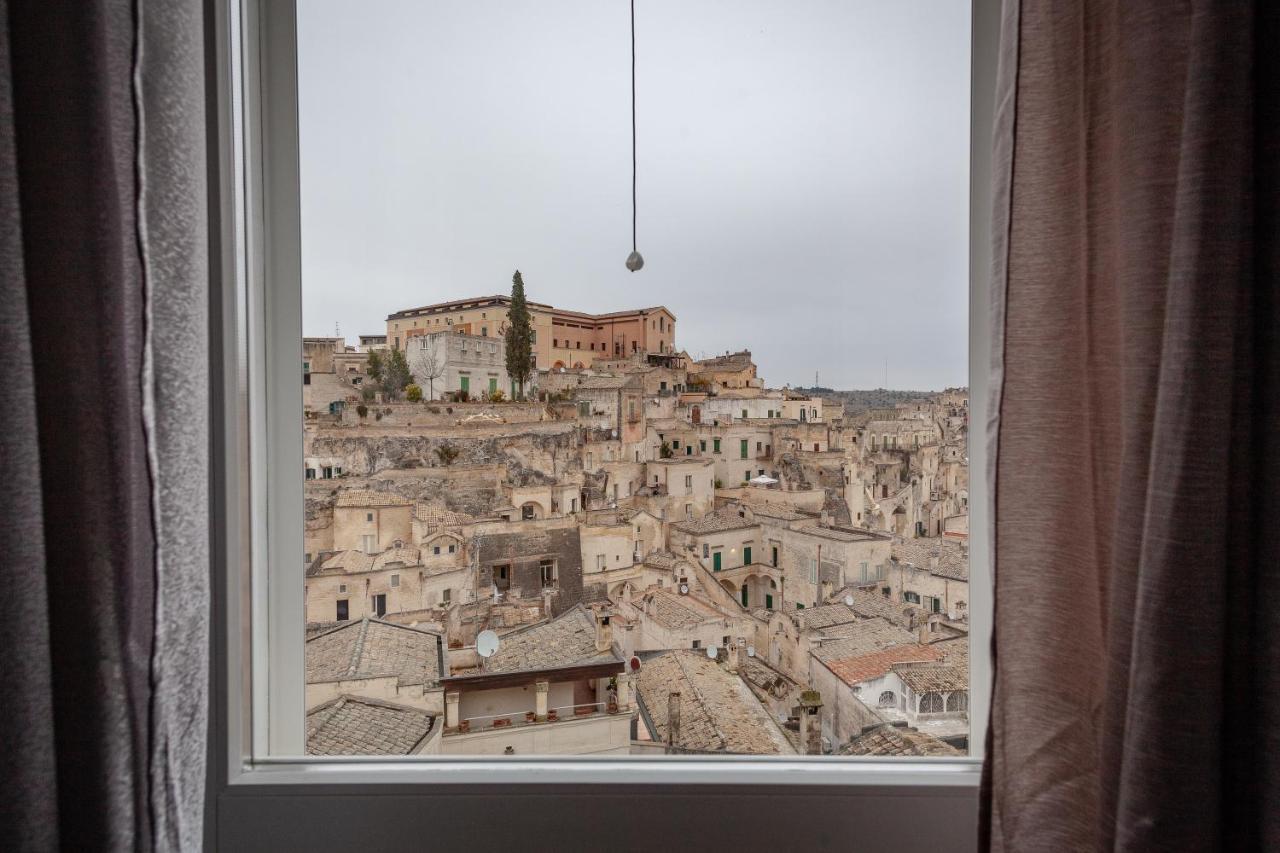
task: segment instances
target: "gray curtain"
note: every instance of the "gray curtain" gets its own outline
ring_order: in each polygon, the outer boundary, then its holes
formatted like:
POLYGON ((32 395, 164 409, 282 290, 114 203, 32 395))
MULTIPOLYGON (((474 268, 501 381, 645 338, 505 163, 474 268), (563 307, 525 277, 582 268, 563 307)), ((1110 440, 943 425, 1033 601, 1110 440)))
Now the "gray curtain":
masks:
POLYGON ((207 262, 202 10, 195 0, 9 0, 0 3, 0 352, 6 353, 6 391, 0 410, 0 587, 9 606, 0 624, 0 753, 6 757, 5 795, 0 800, 0 846, 16 850, 195 849, 200 844, 206 731, 208 618, 207 262))
POLYGON ((1280 849, 1280 501, 1280 345, 1280 265, 1277 4, 1242 2, 1079 2, 1005 0, 995 150, 995 441, 995 680, 983 800, 984 843, 989 849, 1015 851, 1280 849))

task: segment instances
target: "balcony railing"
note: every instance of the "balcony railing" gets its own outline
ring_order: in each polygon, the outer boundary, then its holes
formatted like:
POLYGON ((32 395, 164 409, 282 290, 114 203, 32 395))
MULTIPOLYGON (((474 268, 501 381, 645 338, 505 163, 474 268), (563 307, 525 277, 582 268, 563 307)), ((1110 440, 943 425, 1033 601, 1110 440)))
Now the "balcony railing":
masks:
POLYGON ((536 712, 532 709, 524 711, 492 715, 483 715, 463 718, 457 732, 461 734, 489 731, 496 729, 516 728, 595 716, 619 712, 609 710, 609 703, 597 702, 562 706, 548 709, 547 719, 542 721, 536 720, 536 712))

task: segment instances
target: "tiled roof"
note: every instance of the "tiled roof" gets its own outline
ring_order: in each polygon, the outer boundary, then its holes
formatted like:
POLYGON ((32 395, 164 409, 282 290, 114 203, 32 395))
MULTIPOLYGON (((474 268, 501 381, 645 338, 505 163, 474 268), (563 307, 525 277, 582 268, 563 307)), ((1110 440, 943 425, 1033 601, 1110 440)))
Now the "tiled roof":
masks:
POLYGON ((428 503, 419 502, 415 506, 414 514, 416 519, 429 525, 435 525, 436 529, 447 527, 463 526, 474 522, 476 518, 467 514, 453 511, 428 503))
POLYGON ((839 750, 839 754, 855 756, 957 756, 963 753, 941 740, 918 730, 886 723, 874 727, 853 738, 839 750))
POLYGON ((344 490, 337 496, 336 507, 373 507, 410 506, 411 502, 397 495, 391 493, 368 490, 344 490))
POLYGON ((842 603, 833 603, 796 611, 795 616, 803 628, 820 629, 836 625, 859 621, 862 617, 853 609, 842 603))
POLYGON ((786 521, 794 521, 814 518, 815 514, 802 511, 783 505, 768 503, 759 504, 752 502, 751 507, 756 515, 786 521))
POLYGON ((968 581, 969 577, 969 558, 963 553, 960 542, 941 537, 909 539, 894 543, 892 547, 892 557, 897 561, 948 579, 968 581), (931 566, 932 560, 937 559, 937 567, 931 566))
POLYGON ((917 637, 913 633, 879 618, 873 618, 854 623, 851 630, 845 638, 821 642, 813 650, 813 655, 823 662, 869 654, 892 646, 917 643, 917 637))
POLYGON ((799 532, 806 534, 836 541, 848 542, 867 541, 874 541, 878 539, 887 539, 887 536, 863 529, 833 527, 816 525, 801 528, 799 532))
POLYGON ((555 619, 517 630, 502 636, 498 651, 487 661, 485 673, 513 672, 554 669, 575 666, 617 662, 623 662, 612 651, 600 652, 596 649, 595 616, 580 604, 555 619))
POLYGON ((321 561, 318 572, 334 572, 353 573, 366 572, 372 570, 374 562, 374 557, 357 550, 347 550, 337 552, 321 561))
POLYGON ((877 590, 854 587, 847 587, 831 597, 831 601, 844 602, 848 598, 852 598, 851 608, 860 615, 868 618, 879 617, 900 626, 905 626, 911 623, 907 613, 912 610, 921 611, 919 606, 896 602, 882 594, 877 590))
POLYGON ((368 618, 344 624, 308 639, 305 645, 306 683, 328 682, 375 677, 396 676, 400 685, 435 685, 440 677, 441 641, 440 635, 417 628, 368 618))
POLYGON ((845 683, 852 686, 874 679, 882 677, 890 671, 896 669, 895 665, 908 662, 924 662, 940 660, 941 654, 927 645, 912 644, 893 646, 877 651, 856 656, 824 660, 828 668, 845 683))
POLYGON ((672 525, 673 529, 689 534, 698 535, 755 527, 755 522, 739 515, 738 510, 728 509, 722 509, 711 512, 697 520, 680 522, 672 525))
POLYGON ((665 742, 668 729, 669 693, 680 691, 680 726, 676 746, 689 750, 743 754, 781 754, 792 752, 781 731, 743 680, 706 656, 704 652, 692 650, 675 650, 655 653, 641 653, 643 663, 636 679, 638 694, 656 731, 657 740, 665 742))
POLYGON ((664 569, 672 569, 683 560, 672 553, 667 551, 654 551, 647 555, 644 560, 645 564, 655 568, 664 569))
POLYGON ((644 599, 646 615, 662 626, 669 628, 691 628, 696 627, 711 619, 723 618, 717 614, 698 606, 691 597, 674 594, 663 589, 645 595, 644 599))
POLYGON ((388 568, 398 563, 404 566, 416 566, 421 564, 420 551, 417 547, 411 546, 401 546, 403 547, 387 549, 373 558, 373 569, 378 570, 388 568))
POLYGON ((312 709, 306 716, 307 753, 312 755, 410 755, 431 732, 434 720, 427 711, 367 698, 344 695, 312 709))
POLYGON ((930 663, 928 664, 899 664, 892 667, 894 671, 905 684, 917 693, 936 691, 948 692, 958 690, 967 690, 969 686, 969 673, 967 664, 963 665, 956 663, 930 663))

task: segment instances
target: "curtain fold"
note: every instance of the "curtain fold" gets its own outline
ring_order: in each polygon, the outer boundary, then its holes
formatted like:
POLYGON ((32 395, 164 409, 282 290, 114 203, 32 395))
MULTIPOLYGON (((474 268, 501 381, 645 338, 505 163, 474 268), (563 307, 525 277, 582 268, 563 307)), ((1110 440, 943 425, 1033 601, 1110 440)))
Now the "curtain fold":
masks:
POLYGON ((0 345, 10 360, 5 405, 0 408, 0 446, 7 487, 0 491, 0 585, 13 605, 1 629, 5 689, 0 692, 0 749, 11 762, 0 810, 0 835, 7 850, 193 849, 199 846, 204 760, 207 653, 207 276, 205 220, 203 63, 200 4, 118 0, 9 0, 0 4, 0 210, 0 345))
POLYGON ((994 466, 996 583, 995 681, 984 794, 984 841, 992 850, 1280 848, 1280 781, 1266 758, 1275 755, 1280 678, 1280 538, 1273 523, 1280 458, 1277 286, 1277 144, 1274 6, 1236 2, 1138 3, 1006 1, 995 148, 994 284, 997 456, 994 466))

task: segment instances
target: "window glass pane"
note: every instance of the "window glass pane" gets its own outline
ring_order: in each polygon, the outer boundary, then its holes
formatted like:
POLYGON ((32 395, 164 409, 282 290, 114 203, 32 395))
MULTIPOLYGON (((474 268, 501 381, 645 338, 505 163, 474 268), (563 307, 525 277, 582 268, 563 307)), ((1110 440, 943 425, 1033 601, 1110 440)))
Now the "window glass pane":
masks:
POLYGON ((610 754, 957 755, 969 747, 968 669, 968 7, 942 3, 925 18, 901 4, 687 3, 659 0, 638 7, 636 245, 646 265, 633 273, 629 19, 625 5, 548 3, 299 3, 303 243, 304 554, 306 729, 312 751, 456 755, 610 754))

